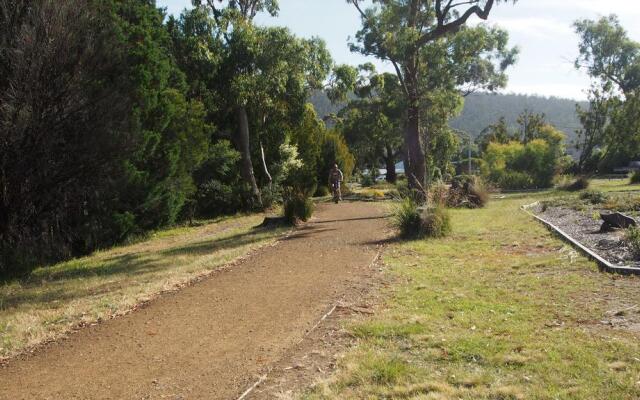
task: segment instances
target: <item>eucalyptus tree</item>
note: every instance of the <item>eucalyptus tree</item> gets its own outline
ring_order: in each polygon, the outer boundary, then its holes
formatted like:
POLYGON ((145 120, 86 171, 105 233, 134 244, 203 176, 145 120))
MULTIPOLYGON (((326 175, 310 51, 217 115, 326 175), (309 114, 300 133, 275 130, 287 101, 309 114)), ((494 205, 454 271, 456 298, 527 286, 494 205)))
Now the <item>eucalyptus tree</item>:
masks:
POLYGON ((257 181, 252 159, 253 150, 257 148, 262 160, 262 174, 267 181, 272 181, 265 158, 265 150, 258 135, 281 136, 286 127, 300 122, 309 91, 314 88, 320 88, 330 69, 331 58, 323 41, 319 39, 299 39, 284 28, 267 28, 256 26, 252 21, 258 13, 265 12, 273 16, 277 15, 279 8, 277 0, 234 0, 226 1, 206 0, 193 0, 194 6, 207 10, 215 25, 213 33, 221 42, 221 59, 217 69, 215 82, 219 112, 219 129, 229 128, 234 132, 231 136, 241 155, 241 175, 249 185, 256 205, 262 205, 261 192, 257 181), (258 147, 252 143, 252 139, 257 139, 258 147))
POLYGON ((607 17, 603 17, 596 21, 586 19, 575 22, 574 26, 577 33, 580 37, 579 54, 575 62, 576 68, 586 70, 591 77, 610 87, 614 86, 624 96, 632 95, 640 86, 640 43, 636 42, 629 38, 627 31, 622 27, 617 16, 611 15, 607 17))
POLYGON ((627 162, 631 158, 640 156, 640 92, 640 43, 629 38, 627 31, 623 28, 615 14, 598 20, 581 20, 573 24, 580 38, 579 55, 575 62, 576 68, 585 70, 592 77, 592 86, 589 91, 590 106, 588 110, 578 110, 583 127, 579 134, 581 150, 580 167, 585 169, 597 149, 601 150, 600 161, 605 163, 604 167, 614 167, 627 162))
POLYGON ((522 134, 522 143, 525 144, 537 138, 538 135, 542 127, 546 125, 545 116, 544 114, 535 113, 527 109, 526 109, 517 117, 517 122, 520 126, 522 134))
POLYGON ((467 22, 473 15, 486 21, 494 5, 500 0, 471 0, 467 1, 443 0, 373 0, 374 7, 364 9, 362 0, 347 0, 361 15, 362 27, 356 35, 357 43, 351 45, 352 51, 375 57, 390 62, 400 82, 406 103, 405 144, 405 166, 411 187, 424 186, 426 173, 425 144, 422 136, 428 136, 423 119, 424 111, 434 99, 429 99, 430 91, 453 85, 465 93, 479 89, 493 90, 504 85, 505 81, 504 71, 513 61, 517 51, 507 48, 507 34, 503 31, 483 26, 467 27, 467 22))
POLYGON ((359 67, 361 74, 354 87, 355 96, 340 113, 340 127, 349 145, 356 156, 360 165, 365 165, 373 169, 377 167, 380 159, 384 160, 387 172, 386 180, 390 182, 396 182, 396 173, 395 166, 402 144, 402 132, 404 107, 400 84, 395 74, 387 73, 378 74, 372 64, 366 64, 359 67))

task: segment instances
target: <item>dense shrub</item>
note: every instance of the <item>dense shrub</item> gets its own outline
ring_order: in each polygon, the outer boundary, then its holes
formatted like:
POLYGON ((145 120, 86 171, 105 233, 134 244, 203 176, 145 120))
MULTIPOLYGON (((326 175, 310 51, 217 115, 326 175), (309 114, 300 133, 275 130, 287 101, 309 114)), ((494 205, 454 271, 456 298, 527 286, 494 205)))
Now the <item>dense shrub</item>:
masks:
POLYGON ((441 206, 435 207, 435 208, 424 210, 421 215, 422 221, 422 229, 426 237, 438 238, 447 236, 451 231, 451 223, 449 214, 445 208, 441 206))
POLYGON ((370 187, 374 185, 375 185, 376 182, 374 178, 371 174, 363 174, 360 182, 363 187, 370 187))
POLYGON ((450 217, 445 207, 439 206, 432 208, 419 208, 414 200, 406 198, 396 206, 393 215, 393 222, 395 227, 399 230, 400 236, 407 239, 434 238, 444 237, 450 233, 451 229, 450 217))
POLYGON ((408 198, 404 198, 395 208, 393 212, 393 224, 399 231, 401 237, 406 238, 417 238, 422 236, 422 224, 420 212, 415 202, 408 198))
POLYGON ((608 199, 607 195, 602 192, 598 191, 588 190, 580 194, 580 199, 590 202, 592 204, 601 204, 607 201, 608 199))
POLYGON ((330 189, 327 185, 318 185, 318 186, 314 195, 316 197, 325 197, 331 194, 330 189))
POLYGON ((523 189, 551 187, 562 157, 557 145, 553 145, 542 139, 536 139, 526 144, 514 141, 504 144, 490 142, 483 156, 483 173, 489 181, 504 189, 523 189))
POLYGON ((306 221, 311 218, 314 208, 313 201, 306 195, 298 191, 294 191, 286 194, 284 198, 283 211, 284 216, 288 223, 295 225, 301 221, 306 221))
POLYGON ((197 214, 202 217, 209 218, 221 215, 233 213, 239 210, 247 210, 248 206, 247 201, 251 196, 250 189, 241 182, 237 171, 240 158, 240 153, 234 149, 229 141, 223 140, 210 145, 206 160, 194 174, 197 191, 195 196, 197 204, 197 214))
POLYGON ((588 188, 590 184, 590 180, 583 176, 582 177, 578 177, 576 180, 571 183, 567 185, 562 187, 563 190, 570 191, 578 191, 588 189, 588 188))
POLYGON ((347 144, 341 133, 335 130, 330 130, 322 132, 320 152, 317 164, 316 175, 318 182, 323 183, 328 182, 329 173, 336 162, 344 175, 345 182, 351 177, 355 164, 355 158, 351 153, 347 144))
POLYGON ((640 184, 640 171, 635 171, 630 177, 630 184, 640 184))
POLYGON ((532 176, 525 172, 511 171, 504 171, 489 178, 492 182, 496 184, 499 188, 516 190, 521 189, 527 189, 536 188, 537 186, 532 176))

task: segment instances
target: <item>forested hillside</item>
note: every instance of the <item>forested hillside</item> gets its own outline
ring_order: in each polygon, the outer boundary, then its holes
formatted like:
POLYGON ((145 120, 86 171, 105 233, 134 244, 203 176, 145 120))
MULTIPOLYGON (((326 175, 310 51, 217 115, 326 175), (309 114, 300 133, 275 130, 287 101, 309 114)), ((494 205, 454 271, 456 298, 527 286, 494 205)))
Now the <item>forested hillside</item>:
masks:
MULTIPOLYGON (((568 135, 568 143, 573 143, 576 135, 574 131, 580 127, 576 111, 576 101, 568 99, 512 94, 494 94, 478 93, 466 97, 464 110, 461 115, 450 122, 452 127, 469 133, 474 137, 479 136, 483 129, 496 122, 499 118, 504 116, 511 130, 516 131, 518 126, 516 121, 519 114, 527 109, 533 113, 544 113, 548 122, 568 135)), ((318 115, 323 116, 338 112, 343 106, 332 104, 324 93, 317 91, 310 97, 310 101, 314 106, 318 115)), ((587 107, 587 103, 582 103, 582 107, 587 107)))
MULTIPOLYGON (((462 114, 451 122, 452 127, 469 133, 476 138, 486 126, 496 122, 501 117, 505 117, 510 130, 517 131, 516 117, 526 109, 534 113, 542 113, 546 115, 546 120, 551 124, 568 135, 568 141, 573 142, 575 135, 575 130, 580 128, 580 124, 576 112, 576 101, 562 98, 509 94, 486 94, 481 93, 468 96, 465 100, 465 106, 462 114)), ((587 103, 581 105, 586 108, 587 103)))
POLYGON ((328 97, 325 92, 321 91, 314 91, 309 98, 309 102, 313 105, 316 112, 319 117, 323 118, 331 114, 336 114, 346 105, 343 103, 333 104, 328 97))

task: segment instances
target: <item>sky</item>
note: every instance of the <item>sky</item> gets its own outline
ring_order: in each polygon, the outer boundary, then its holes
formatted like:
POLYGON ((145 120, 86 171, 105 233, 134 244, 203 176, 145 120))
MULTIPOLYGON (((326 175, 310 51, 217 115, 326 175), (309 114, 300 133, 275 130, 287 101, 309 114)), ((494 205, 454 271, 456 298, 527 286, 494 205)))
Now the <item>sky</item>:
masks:
MULTIPOLYGON (((573 63, 577 55, 578 38, 572 27, 573 22, 580 19, 594 19, 611 14, 617 14, 632 39, 640 42, 640 0, 519 0, 516 5, 506 4, 495 6, 488 20, 488 24, 497 25, 510 32, 510 45, 519 47, 520 53, 517 64, 509 69, 509 84, 502 92, 561 97, 582 100, 586 99, 586 90, 589 86, 589 78, 583 72, 575 70, 573 63)), ((325 40, 336 63, 360 64, 364 62, 374 62, 381 71, 393 71, 390 66, 350 52, 348 46, 349 38, 354 36, 361 24, 357 11, 344 0, 280 0, 280 14, 275 18, 263 15, 256 18, 258 24, 286 26, 298 36, 307 37, 317 36, 325 40)), ((157 0, 158 6, 167 8, 168 13, 177 15, 186 7, 190 7, 191 0, 157 0)))

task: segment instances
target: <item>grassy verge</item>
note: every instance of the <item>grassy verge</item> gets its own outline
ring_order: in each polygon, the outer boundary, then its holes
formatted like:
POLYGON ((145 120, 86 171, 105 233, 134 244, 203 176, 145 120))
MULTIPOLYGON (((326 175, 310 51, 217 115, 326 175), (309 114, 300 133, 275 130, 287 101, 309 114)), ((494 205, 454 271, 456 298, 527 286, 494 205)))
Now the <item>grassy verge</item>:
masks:
POLYGON ((386 308, 373 318, 350 326, 351 333, 360 339, 359 344, 339 361, 337 374, 329 380, 318 384, 303 398, 313 399, 635 399, 640 397, 640 346, 638 324, 612 326, 602 322, 616 315, 638 321, 639 278, 609 275, 598 272, 595 264, 580 256, 519 210, 520 206, 547 197, 549 193, 504 196, 480 210, 451 210, 454 236, 443 239, 400 243, 388 247, 384 260, 400 283, 392 291, 386 308))
POLYGON ((0 357, 12 356, 24 349, 60 335, 79 324, 90 323, 121 313, 165 290, 171 290, 230 261, 274 240, 283 230, 254 229, 263 219, 262 215, 229 218, 215 222, 205 223, 197 227, 183 227, 154 233, 149 240, 96 253, 90 256, 35 270, 28 279, 0 285, 0 357))
POLYGON ((606 192, 612 192, 639 191, 640 189, 640 185, 636 184, 630 184, 629 179, 617 179, 613 180, 599 179, 595 179, 591 181, 590 189, 595 190, 606 192))

